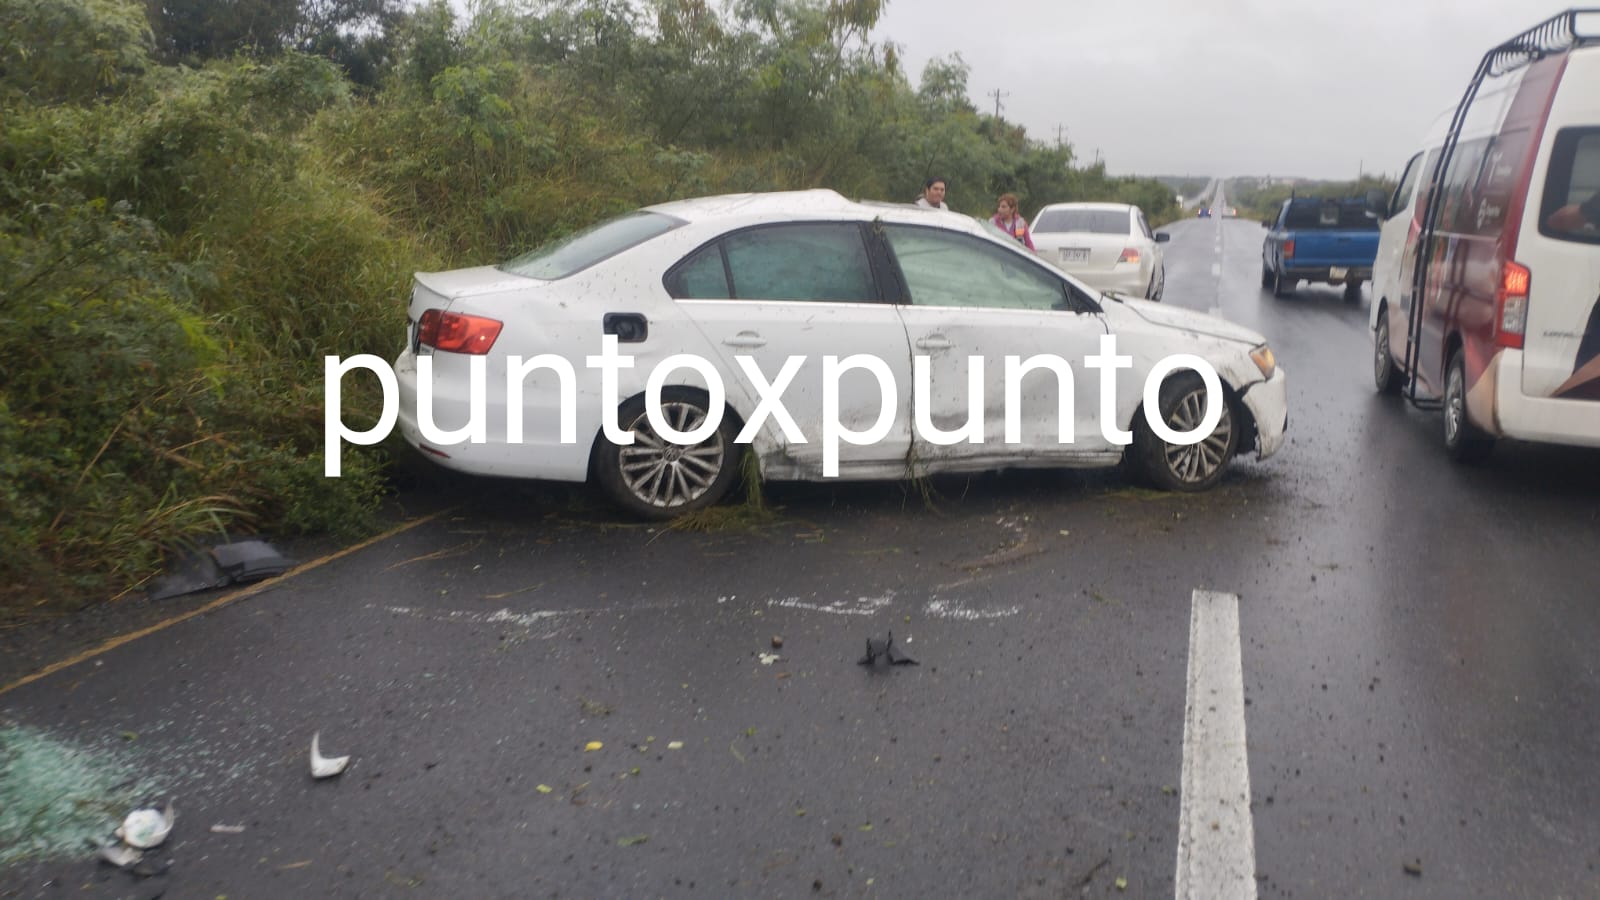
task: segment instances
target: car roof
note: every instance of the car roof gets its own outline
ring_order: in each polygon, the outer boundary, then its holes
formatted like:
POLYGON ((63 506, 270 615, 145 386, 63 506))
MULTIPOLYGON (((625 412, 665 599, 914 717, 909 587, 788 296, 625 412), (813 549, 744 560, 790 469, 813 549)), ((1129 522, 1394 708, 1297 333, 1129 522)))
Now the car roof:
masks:
POLYGON ((645 210, 672 216, 690 223, 783 221, 804 219, 869 221, 877 219, 899 223, 935 224, 942 227, 988 236, 976 219, 958 213, 921 207, 914 204, 876 201, 851 201, 829 188, 798 191, 730 194, 678 200, 650 206, 645 210))
POLYGON ((1040 212, 1048 210, 1066 209, 1120 211, 1128 211, 1134 208, 1132 204, 1105 202, 1066 202, 1051 204, 1041 207, 1040 212))

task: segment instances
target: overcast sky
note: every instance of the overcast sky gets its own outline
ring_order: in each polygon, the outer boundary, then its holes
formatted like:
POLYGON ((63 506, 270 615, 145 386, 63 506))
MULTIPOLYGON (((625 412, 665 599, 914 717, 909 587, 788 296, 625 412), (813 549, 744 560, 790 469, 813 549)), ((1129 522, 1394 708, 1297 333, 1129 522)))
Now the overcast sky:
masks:
POLYGON ((1397 174, 1439 112, 1459 101, 1479 61, 1492 46, 1578 3, 1538 0, 988 0, 887 0, 873 40, 897 44, 913 87, 928 59, 959 53, 970 69, 968 87, 973 104, 992 114, 998 89, 1004 119, 1023 125, 1033 139, 1055 141, 1059 125, 1081 161, 1093 161, 1096 148, 1113 174, 1273 175, 1352 180, 1361 171, 1397 174))

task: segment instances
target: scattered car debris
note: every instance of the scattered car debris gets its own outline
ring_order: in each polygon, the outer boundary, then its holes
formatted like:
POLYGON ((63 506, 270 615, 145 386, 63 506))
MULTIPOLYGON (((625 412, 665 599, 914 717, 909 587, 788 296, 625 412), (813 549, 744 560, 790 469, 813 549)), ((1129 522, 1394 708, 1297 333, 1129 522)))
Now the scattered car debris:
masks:
POLYGON ((170 564, 168 573, 155 580, 147 592, 149 599, 157 600, 240 583, 249 583, 282 574, 293 566, 293 562, 283 556, 267 542, 260 540, 243 540, 224 543, 202 550, 193 550, 177 555, 170 564))
POLYGON ((882 641, 868 636, 866 643, 866 656, 858 661, 859 665, 871 666, 875 665, 879 658, 883 658, 889 665, 920 665, 917 661, 908 657, 897 655, 893 646, 892 631, 882 641))
POLYGON ((599 741, 590 741, 585 745, 584 752, 591 752, 600 750, 604 747, 603 742, 599 741))
POLYGON ((781 655, 768 653, 760 653, 758 658, 761 664, 765 666, 769 666, 782 659, 781 655))
POLYGON ((226 834, 238 834, 242 833, 246 830, 246 826, 242 825, 229 825, 228 824, 213 824, 210 828, 211 833, 226 834))
POLYGON ((131 847, 141 850, 148 849, 158 846, 166 840, 172 829, 175 821, 175 812, 171 799, 161 811, 151 807, 136 809, 129 813, 121 826, 116 829, 115 835, 131 847))
POLYGON ((771 646, 775 649, 781 649, 783 646, 783 638, 778 635, 773 635, 771 639, 771 646))
POLYGON ((1403 869, 1406 874, 1416 877, 1420 877, 1423 873, 1422 861, 1419 858, 1414 860, 1403 863, 1403 869))
POLYGON ((333 757, 333 758, 321 756, 319 745, 320 731, 313 734, 310 751, 310 770, 313 777, 319 779, 331 777, 341 773, 348 767, 350 756, 333 757))
POLYGON ((122 869, 128 869, 140 861, 143 857, 143 851, 124 845, 118 844, 105 844, 99 848, 98 857, 105 862, 122 869))

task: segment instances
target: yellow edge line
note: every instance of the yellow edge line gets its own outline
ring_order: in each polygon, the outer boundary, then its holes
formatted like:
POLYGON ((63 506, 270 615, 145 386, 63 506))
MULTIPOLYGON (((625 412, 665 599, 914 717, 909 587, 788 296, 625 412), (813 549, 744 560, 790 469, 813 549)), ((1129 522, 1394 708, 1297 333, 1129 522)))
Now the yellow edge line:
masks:
POLYGON ((32 674, 0 688, 1 695, 46 677, 64 669, 105 653, 115 648, 245 598, 255 595, 286 580, 343 557, 432 520, 450 510, 443 510, 410 521, 390 530, 344 549, 294 567, 282 574, 218 598, 198 608, 147 627, 110 639, 96 647, 50 665, 32 674))

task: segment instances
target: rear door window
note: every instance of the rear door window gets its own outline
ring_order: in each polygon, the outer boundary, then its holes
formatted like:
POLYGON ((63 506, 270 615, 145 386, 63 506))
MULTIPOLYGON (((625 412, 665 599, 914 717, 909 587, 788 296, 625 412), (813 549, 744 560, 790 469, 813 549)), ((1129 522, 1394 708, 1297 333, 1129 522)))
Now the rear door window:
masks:
POLYGON ((861 229, 856 223, 800 223, 759 227, 733 233, 691 254, 669 271, 664 281, 668 293, 676 299, 717 299, 876 302, 879 298, 861 229))
POLYGON ((1600 126, 1562 129, 1555 138, 1540 209, 1540 234, 1560 240, 1600 244, 1600 126))

